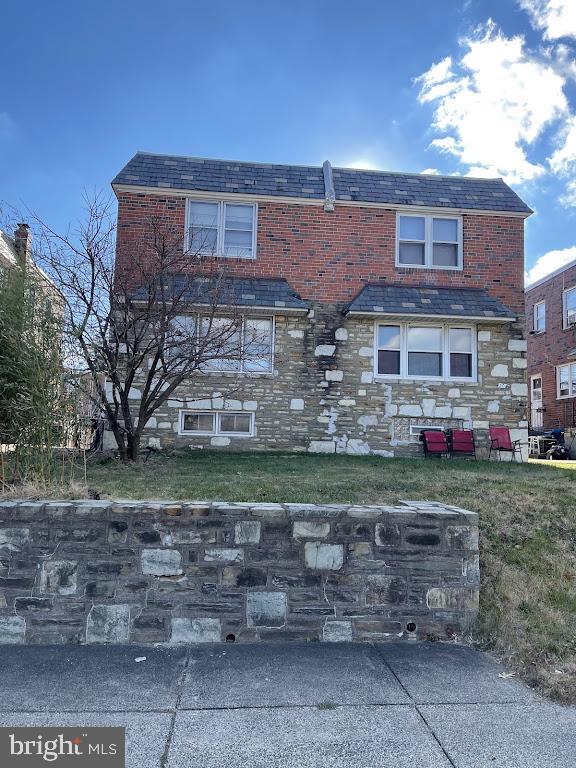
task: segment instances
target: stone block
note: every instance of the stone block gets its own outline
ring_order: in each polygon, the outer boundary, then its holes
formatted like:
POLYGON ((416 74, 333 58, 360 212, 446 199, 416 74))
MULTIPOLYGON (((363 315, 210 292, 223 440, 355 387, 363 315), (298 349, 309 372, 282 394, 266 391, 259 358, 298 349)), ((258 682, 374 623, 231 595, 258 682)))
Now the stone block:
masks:
POLYGON ((113 521, 109 524, 107 536, 107 542, 115 544, 120 543, 124 543, 127 541, 128 529, 128 523, 124 521, 113 521))
POLYGON ((293 525, 293 538, 298 540, 305 539, 322 539, 327 537, 330 532, 330 523, 326 522, 302 521, 295 521, 293 525))
POLYGON ((130 605, 94 605, 88 615, 86 622, 86 642, 98 644, 122 644, 128 642, 130 629, 130 605))
POLYGON ((526 383, 512 383, 511 388, 511 395, 518 397, 527 397, 528 393, 528 387, 526 383))
POLYGON ((370 455, 370 446, 368 442, 360 439, 349 439, 346 444, 346 453, 350 455, 370 455))
POLYGON ((322 639, 327 643, 348 643, 352 641, 352 621, 326 621, 322 630, 322 639))
POLYGON ((309 443, 308 452, 315 453, 335 453, 336 449, 336 445, 334 441, 314 441, 314 440, 309 443))
POLYGON ((30 535, 30 528, 2 528, 0 531, 0 550, 16 552, 20 551, 25 544, 29 541, 30 535))
POLYGON ((340 327, 335 330, 335 339, 338 341, 346 341, 348 338, 348 333, 347 329, 343 327, 340 327))
POLYGON ((366 603, 369 605, 400 605, 406 602, 408 593, 406 580, 404 578, 384 575, 372 575, 367 577, 366 603))
POLYGON ((505 378, 509 376, 509 370, 508 365, 504 364, 496 364, 491 371, 491 376, 498 378, 505 378))
POLYGON ((426 601, 427 607, 433 610, 448 610, 452 611, 456 610, 477 611, 479 606, 479 590, 475 588, 461 587, 446 587, 444 588, 433 588, 428 590, 426 596, 426 601))
POLYGON ((141 566, 143 574, 157 576, 169 576, 180 575, 183 573, 182 566, 182 557, 179 551, 172 549, 143 549, 141 555, 141 566))
POLYGON ((297 410, 301 411, 304 410, 304 400, 299 398, 294 398, 290 400, 290 409, 293 410, 297 410))
POLYGON ((282 592, 249 592, 246 597, 246 617, 248 627, 280 627, 285 625, 287 604, 286 593, 282 592))
POLYGON ((24 618, 17 616, 5 616, 0 618, 0 645, 7 644, 21 644, 25 643, 26 625, 24 618))
POLYGON ((257 401, 244 401, 243 404, 243 410, 248 411, 252 411, 252 412, 256 411, 258 406, 257 401))
POLYGON ((374 374, 370 371, 363 371, 361 374, 361 383, 365 384, 369 384, 373 382, 374 374))
POLYGON ((400 406, 399 410, 399 414, 403 416, 422 417, 422 408, 420 405, 410 404, 405 404, 400 406))
POLYGON ((358 351, 358 355, 361 357, 369 358, 373 356, 374 352, 373 351, 373 347, 364 346, 366 347, 361 347, 358 351))
POLYGON ((396 547, 400 545, 401 539, 401 534, 399 525, 392 523, 377 523, 375 529, 375 542, 378 546, 389 547, 396 547))
POLYGON ((219 618, 172 618, 171 627, 171 635, 170 642, 174 644, 185 643, 213 643, 221 641, 221 623, 219 618))
POLYGON ((204 561, 209 562, 244 563, 244 552, 242 549, 230 548, 211 548, 205 550, 204 561))
POLYGON ((481 330, 479 331, 478 332, 478 337, 477 337, 479 342, 487 342, 491 341, 491 332, 489 331, 481 330))
POLYGON ((316 357, 323 356, 333 356, 336 348, 335 345, 323 344, 316 346, 314 353, 316 357))
POLYGON ((325 377, 326 381, 341 382, 343 379, 343 375, 344 375, 342 370, 325 370, 325 377))
POLYGON ((315 542, 307 542, 305 545, 305 562, 307 567, 320 570, 341 570, 344 560, 344 554, 343 545, 339 544, 330 544, 315 542))
POLYGON ((76 593, 77 587, 77 571, 78 565, 77 561, 67 560, 50 560, 43 562, 40 577, 40 592, 64 595, 71 595, 76 593))
POLYGON ((525 358, 513 358, 512 362, 513 366, 513 368, 518 369, 523 369, 527 368, 527 359, 525 358))
POLYGON ((238 521, 235 525, 234 543, 239 545, 252 544, 259 544, 261 533, 261 523, 258 521, 238 521))
POLYGON ((231 440, 229 437, 221 436, 215 436, 211 438, 210 443, 212 446, 219 447, 225 447, 231 444, 231 440))
POLYGON ((508 342, 508 351, 524 352, 528 351, 527 350, 527 341, 524 339, 510 339, 508 342))
POLYGON ((267 582, 267 574, 264 569, 256 568, 243 568, 231 566, 227 566, 223 569, 222 576, 222 583, 224 586, 241 587, 246 587, 265 586, 267 582))

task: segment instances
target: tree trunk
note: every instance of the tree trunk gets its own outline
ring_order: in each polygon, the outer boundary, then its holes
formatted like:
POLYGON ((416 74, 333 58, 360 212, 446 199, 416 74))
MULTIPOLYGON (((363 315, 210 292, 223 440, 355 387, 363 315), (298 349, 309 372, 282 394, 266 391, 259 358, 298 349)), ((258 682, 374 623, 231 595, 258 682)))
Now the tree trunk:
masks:
POLYGON ((137 461, 139 457, 140 441, 140 433, 129 435, 127 437, 127 457, 126 461, 129 462, 137 461))

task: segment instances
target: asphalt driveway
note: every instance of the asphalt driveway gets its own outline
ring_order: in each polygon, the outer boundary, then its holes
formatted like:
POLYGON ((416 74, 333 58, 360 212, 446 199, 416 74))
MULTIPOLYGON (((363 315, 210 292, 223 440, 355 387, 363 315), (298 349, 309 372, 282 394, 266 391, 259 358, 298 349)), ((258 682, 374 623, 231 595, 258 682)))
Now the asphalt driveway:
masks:
POLYGON ((124 725, 127 730, 127 765, 136 768, 271 768, 356 768, 489 768, 574 768, 576 751, 576 711, 541 701, 533 692, 506 676, 500 666, 482 654, 460 646, 439 644, 331 645, 311 644, 280 645, 216 645, 179 648, 68 646, 30 647, 0 646, 0 726, 124 725))

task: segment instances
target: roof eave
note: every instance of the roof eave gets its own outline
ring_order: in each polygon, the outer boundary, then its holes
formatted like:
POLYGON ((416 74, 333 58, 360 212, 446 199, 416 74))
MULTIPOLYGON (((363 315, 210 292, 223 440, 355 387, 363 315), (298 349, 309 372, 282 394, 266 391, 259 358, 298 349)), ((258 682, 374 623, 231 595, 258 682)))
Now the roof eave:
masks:
POLYGON ((431 320, 456 320, 480 322, 491 323, 511 323, 519 319, 515 316, 511 317, 507 317, 468 315, 429 314, 400 312, 388 312, 361 310, 344 310, 343 314, 350 316, 401 318, 413 318, 431 320))

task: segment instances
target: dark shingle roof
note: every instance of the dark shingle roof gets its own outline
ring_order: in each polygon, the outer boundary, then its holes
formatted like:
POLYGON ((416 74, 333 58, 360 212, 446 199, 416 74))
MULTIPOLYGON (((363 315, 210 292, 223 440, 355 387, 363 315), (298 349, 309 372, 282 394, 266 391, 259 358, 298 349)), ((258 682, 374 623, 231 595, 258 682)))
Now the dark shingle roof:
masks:
POLYGON ((345 310, 346 312, 425 316, 446 316, 474 318, 488 318, 514 320, 517 315, 498 300, 482 290, 465 288, 409 287, 405 286, 371 283, 366 285, 345 310))
MULTIPOLYGON (((183 190, 316 199, 324 199, 325 193, 322 167, 267 164, 160 155, 138 152, 113 180, 113 185, 122 185, 183 190)), ((532 210, 500 179, 477 179, 468 177, 425 175, 333 168, 333 177, 337 201, 352 201, 387 204, 477 210, 488 210, 529 214, 532 210)))
MULTIPOLYGON (((260 307, 308 311, 308 306, 284 279, 239 278, 227 277, 221 280, 214 278, 191 278, 184 275, 174 275, 171 289, 178 295, 179 300, 188 301, 192 304, 243 307, 260 307)), ((136 290, 134 299, 144 298, 144 290, 136 290)))

